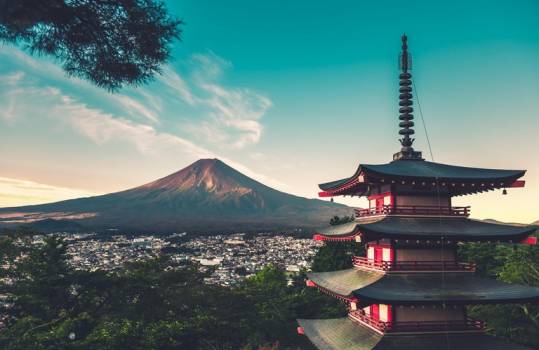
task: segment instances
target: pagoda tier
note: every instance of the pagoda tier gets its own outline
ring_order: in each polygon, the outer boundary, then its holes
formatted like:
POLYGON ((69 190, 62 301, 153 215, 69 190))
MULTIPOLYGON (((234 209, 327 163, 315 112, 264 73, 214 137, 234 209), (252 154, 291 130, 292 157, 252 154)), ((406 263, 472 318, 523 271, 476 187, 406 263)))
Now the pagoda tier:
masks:
POLYGON ((532 236, 538 226, 497 224, 469 219, 470 207, 452 207, 452 197, 498 189, 524 186, 524 170, 505 170, 463 167, 424 161, 421 152, 413 148, 414 122, 412 103, 411 58, 408 51, 407 37, 403 34, 399 81, 399 131, 401 147, 390 163, 378 165, 361 164, 351 177, 319 185, 321 198, 342 195, 367 196, 369 208, 356 209, 354 221, 320 230, 314 235, 315 240, 361 242, 365 244, 365 256, 352 256, 353 268, 339 271, 308 273, 307 285, 346 302, 348 306, 348 318, 328 320, 299 320, 298 332, 306 335, 319 349, 350 350, 430 350, 439 348, 453 350, 522 350, 526 348, 485 335, 483 322, 469 319, 466 306, 478 304, 539 302, 539 288, 503 282, 475 276, 475 264, 458 262, 457 246, 458 242, 492 242, 537 244, 537 237, 532 236))
POLYGON ((344 300, 355 301, 358 305, 383 304, 401 305, 438 304, 470 304, 539 302, 539 288, 501 282, 496 280, 478 277, 473 274, 454 272, 427 273, 423 272, 388 274, 383 272, 367 271, 359 268, 338 271, 314 273, 308 273, 308 285, 317 287, 324 292, 344 300))
POLYGON ((310 320, 302 319, 298 320, 298 332, 307 336, 312 343, 320 350, 401 350, 405 349, 424 350, 440 349, 449 350, 531 350, 529 349, 479 332, 437 333, 423 333, 419 332, 414 334, 407 333, 399 334, 382 334, 350 318, 340 318, 338 319, 310 320))
POLYGON ((447 195, 454 196, 476 193, 495 189, 524 186, 524 181, 516 181, 525 174, 525 170, 504 170, 464 167, 431 162, 420 159, 408 159, 404 160, 395 160, 389 163, 377 165, 361 164, 351 177, 331 182, 320 184, 319 188, 323 191, 318 196, 329 197, 342 195, 367 196, 378 190, 381 185, 394 185, 402 187, 408 191, 429 192, 436 192, 447 195))
POLYGON ((367 217, 348 223, 328 227, 317 231, 314 240, 340 241, 349 241, 368 242, 386 238, 395 240, 396 243, 414 240, 439 240, 444 239, 446 244, 456 241, 463 242, 475 241, 488 242, 510 242, 515 243, 519 242, 533 244, 534 239, 526 240, 538 227, 534 225, 525 225, 521 226, 489 223, 457 216, 453 217, 403 216, 395 215, 379 215, 375 217, 367 217))

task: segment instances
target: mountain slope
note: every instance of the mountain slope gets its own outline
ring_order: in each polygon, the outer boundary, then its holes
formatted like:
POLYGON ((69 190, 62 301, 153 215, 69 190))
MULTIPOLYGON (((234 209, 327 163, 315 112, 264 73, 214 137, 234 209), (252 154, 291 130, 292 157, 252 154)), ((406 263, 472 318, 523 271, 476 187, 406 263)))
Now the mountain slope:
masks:
POLYGON ((287 229, 299 227, 308 228, 326 224, 332 215, 350 215, 350 209, 344 206, 328 202, 300 197, 277 191, 246 176, 217 159, 202 159, 179 171, 150 183, 125 191, 99 196, 70 200, 47 204, 21 207, 0 209, 0 219, 5 223, 17 223, 55 218, 64 221, 75 221, 86 228, 97 229, 117 228, 136 231, 166 232, 179 230, 208 232, 241 230, 245 231, 287 229))

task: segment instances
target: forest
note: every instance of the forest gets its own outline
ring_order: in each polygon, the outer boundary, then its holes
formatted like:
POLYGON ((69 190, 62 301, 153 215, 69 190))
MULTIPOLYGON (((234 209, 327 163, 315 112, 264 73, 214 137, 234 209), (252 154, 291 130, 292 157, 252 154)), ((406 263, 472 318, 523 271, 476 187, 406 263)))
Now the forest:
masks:
MULTIPOLYGON (((78 271, 71 268, 66 255, 66 243, 54 235, 48 236, 42 245, 30 245, 32 232, 6 231, 0 237, 1 276, 0 293, 2 297, 0 314, 3 327, 0 331, 0 348, 9 350, 44 349, 280 349, 313 349, 306 337, 296 334, 296 318, 319 318, 342 317, 347 313, 345 305, 311 288, 305 287, 305 271, 290 279, 283 271, 270 264, 255 275, 230 288, 203 284, 204 275, 194 265, 173 266, 166 255, 151 260, 127 264, 119 271, 78 271)), ((477 274, 509 282, 539 286, 539 250, 538 246, 481 244, 462 244, 458 252, 460 259, 477 263, 477 274)), ((485 305, 468 308, 470 315, 488 322, 488 332, 539 350, 539 305, 485 305)), ((351 255, 364 248, 355 243, 325 244, 317 254, 312 266, 313 271, 326 271, 351 267, 351 255)))

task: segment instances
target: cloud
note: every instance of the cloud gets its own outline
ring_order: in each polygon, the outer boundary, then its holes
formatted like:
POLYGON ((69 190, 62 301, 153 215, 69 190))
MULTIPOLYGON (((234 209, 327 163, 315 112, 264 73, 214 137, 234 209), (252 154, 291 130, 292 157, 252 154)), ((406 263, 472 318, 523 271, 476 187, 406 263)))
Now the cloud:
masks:
POLYGON ((212 80, 217 78, 222 75, 224 70, 232 67, 231 62, 224 59, 220 57, 211 51, 207 52, 209 53, 203 54, 193 54, 191 57, 191 61, 193 65, 198 68, 194 72, 195 77, 202 80, 212 80))
POLYGON ((124 141, 133 144, 142 154, 155 154, 166 149, 171 147, 180 148, 183 153, 199 158, 204 157, 213 156, 213 153, 200 147, 185 139, 168 133, 159 132, 153 127, 149 125, 135 122, 121 117, 115 117, 98 109, 91 108, 82 103, 77 101, 66 95, 60 95, 62 103, 54 106, 54 114, 60 116, 80 134, 101 145, 113 140, 118 141, 124 141))
POLYGON ((160 121, 156 113, 141 103, 127 96, 123 95, 112 95, 113 100, 114 99, 127 110, 132 113, 141 115, 146 118, 150 121, 156 123, 160 121))
POLYGON ((59 115, 66 115, 67 120, 76 131, 92 140, 98 144, 104 144, 113 140, 122 140, 132 144, 143 154, 157 154, 168 151, 181 152, 195 159, 204 158, 218 158, 239 171, 265 184, 285 190, 290 188, 288 186, 262 174, 257 173, 242 164, 216 154, 185 139, 168 133, 158 132, 151 126, 130 121, 123 118, 115 118, 111 115, 95 109, 90 108, 66 96, 61 96, 64 104, 56 107, 59 115))
POLYGON ((21 90, 16 88, 16 84, 24 78, 24 72, 19 71, 8 74, 0 75, 0 81, 7 87, 8 87, 2 108, 0 108, 0 117, 6 122, 12 124, 16 118, 14 111, 15 107, 15 101, 21 93, 21 90))
MULTIPOLYGON (((11 80, 17 80, 16 83, 24 76, 32 75, 32 85, 37 85, 37 81, 41 78, 45 78, 49 84, 53 81, 62 84, 75 87, 81 95, 94 95, 100 100, 104 100, 112 102, 134 117, 141 117, 153 123, 158 123, 159 121, 156 105, 157 97, 152 96, 146 92, 142 88, 137 90, 137 93, 144 95, 150 102, 151 107, 125 94, 121 93, 112 94, 101 89, 86 81, 76 77, 70 77, 57 65, 45 59, 36 59, 23 51, 9 46, 2 46, 0 49, 0 54, 13 61, 15 65, 31 74, 25 74, 19 71, 21 75, 13 76, 11 80)), ((9 80, 4 80, 1 84, 10 84, 9 80)))
MULTIPOLYGON (((38 116, 43 122, 46 118, 51 121, 51 127, 68 126, 78 134, 101 146, 119 142, 132 145, 137 151, 146 156, 153 156, 165 154, 184 155, 188 161, 200 158, 219 158, 245 174, 269 185, 283 189, 285 185, 261 174, 256 173, 244 165, 223 157, 204 147, 197 145, 193 141, 174 134, 163 128, 164 120, 159 118, 160 113, 170 112, 170 99, 161 99, 165 91, 158 88, 160 84, 180 98, 176 99, 193 107, 195 121, 186 124, 185 128, 220 146, 242 147, 259 141, 263 128, 259 121, 271 104, 269 99, 248 89, 228 88, 215 81, 230 64, 213 54, 193 56, 189 70, 193 72, 185 79, 170 67, 165 67, 163 74, 153 86, 127 90, 128 94, 110 94, 76 78, 68 78, 61 69, 47 61, 39 61, 19 50, 0 46, 0 54, 18 62, 12 62, 9 73, 0 77, 0 109, 0 119, 8 122, 31 121, 38 116), (123 112, 116 113, 101 101, 110 101, 119 106, 123 112), (91 103, 101 105, 96 108, 91 103)), ((0 75, 7 69, 1 68, 0 75)))
POLYGON ((234 88, 226 87, 218 83, 218 79, 231 64, 211 52, 207 54, 196 54, 191 57, 191 67, 190 79, 184 79, 170 67, 165 68, 161 77, 160 81, 175 92, 182 100, 191 106, 202 108, 205 114, 200 113, 196 119, 192 119, 184 124, 185 129, 197 136, 201 139, 225 147, 240 148, 260 142, 263 130, 263 126, 260 121, 272 104, 269 98, 246 88, 234 88))
POLYGON ((48 96, 57 94, 59 90, 51 87, 42 88, 34 87, 32 82, 27 78, 27 75, 21 72, 16 72, 4 75, 0 75, 0 107, 0 118, 4 120, 8 125, 13 125, 19 120, 21 115, 27 115, 30 113, 34 113, 38 114, 43 112, 35 110, 35 105, 40 105, 48 96))
POLYGON ((213 109, 212 115, 219 123, 225 127, 236 131, 232 145, 237 148, 241 148, 249 144, 258 143, 262 135, 263 127, 259 120, 265 113, 272 103, 269 99, 263 96, 246 89, 228 90, 216 84, 200 84, 201 88, 208 92, 210 96, 203 102, 213 109))
POLYGON ((165 66, 161 74, 158 78, 160 82, 161 82, 177 93, 179 97, 190 105, 194 105, 198 103, 197 99, 192 93, 188 85, 180 75, 175 72, 170 66, 165 66))
POLYGON ((95 193, 79 189, 54 186, 21 179, 8 178, 4 177, 0 177, 0 207, 20 206, 24 205, 45 203, 68 199, 98 195, 95 193))
MULTIPOLYGON (((220 156, 209 150, 199 146, 188 140, 172 134, 158 131, 151 125, 132 121, 123 117, 119 117, 96 108, 92 108, 70 96, 64 93, 59 89, 51 87, 33 87, 30 82, 21 79, 16 89, 25 99, 17 99, 13 101, 14 113, 21 118, 32 118, 39 114, 47 116, 71 127, 74 131, 99 145, 105 145, 111 142, 123 142, 133 145, 141 154, 153 156, 169 152, 184 154, 191 159, 208 158, 219 158, 230 165, 250 176, 269 185, 285 188, 285 185, 261 174, 256 173, 241 164, 220 156), (33 101, 29 105, 27 101, 33 101)), ((0 101, 7 96, 0 95, 0 101)))
MULTIPOLYGON (((180 64, 178 69, 187 71, 181 75, 170 65, 164 67, 161 75, 157 76, 155 85, 132 89, 124 89, 122 93, 112 94, 96 87, 84 80, 67 76, 64 71, 50 60, 34 58, 23 51, 9 46, 2 46, 0 50, 0 54, 14 61, 14 65, 26 71, 37 80, 41 78, 76 87, 79 97, 93 96, 98 100, 111 102, 120 108, 127 115, 154 124, 163 124, 160 114, 172 114, 175 108, 173 99, 164 103, 160 97, 163 91, 154 92, 160 83, 178 100, 193 108, 188 115, 174 116, 183 118, 183 126, 201 141, 206 141, 220 147, 242 148, 259 142, 263 133, 263 126, 260 121, 272 104, 269 98, 246 88, 226 87, 218 82, 226 70, 232 67, 231 63, 210 51, 206 53, 192 55, 189 60, 180 64)), ((2 113, 1 117, 5 120, 15 119, 9 104, 2 113)), ((22 78, 14 75, 10 78, 14 80, 22 78)))

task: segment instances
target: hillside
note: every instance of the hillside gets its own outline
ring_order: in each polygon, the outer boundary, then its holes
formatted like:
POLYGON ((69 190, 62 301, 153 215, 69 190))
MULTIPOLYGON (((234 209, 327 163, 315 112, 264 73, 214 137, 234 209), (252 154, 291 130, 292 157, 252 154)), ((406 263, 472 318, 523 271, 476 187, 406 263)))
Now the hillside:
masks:
POLYGON ((248 177, 217 159, 201 159, 178 172, 144 185, 124 191, 99 196, 69 200, 48 204, 0 209, 0 223, 9 225, 28 223, 40 224, 47 220, 47 226, 59 230, 66 224, 75 223, 82 230, 91 229, 95 230, 118 229, 140 232, 168 232, 181 231, 216 232, 273 230, 303 228, 307 229, 326 224, 333 215, 350 215, 352 211, 348 207, 330 202, 300 197, 278 191, 248 177), (51 219, 56 221, 59 225, 51 225, 51 219))

